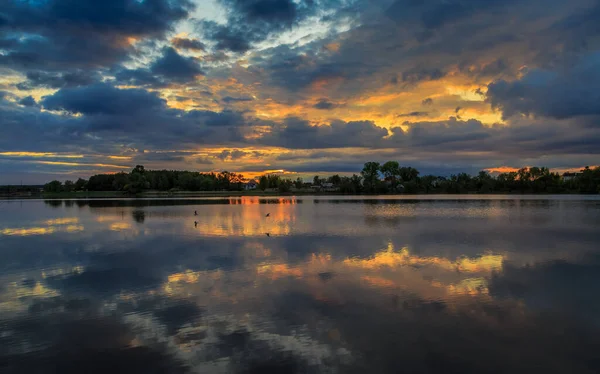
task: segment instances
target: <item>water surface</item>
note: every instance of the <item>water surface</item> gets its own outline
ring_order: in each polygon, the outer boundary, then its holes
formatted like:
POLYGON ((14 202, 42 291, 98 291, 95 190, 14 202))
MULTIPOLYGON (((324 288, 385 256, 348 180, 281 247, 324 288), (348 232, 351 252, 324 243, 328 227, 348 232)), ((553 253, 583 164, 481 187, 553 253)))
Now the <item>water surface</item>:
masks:
POLYGON ((600 198, 571 196, 411 196, 407 197, 325 197, 165 199, 49 200, 6 201, 0 204, 0 371, 11 373, 93 373, 98 372, 165 373, 600 373, 600 300, 600 198))

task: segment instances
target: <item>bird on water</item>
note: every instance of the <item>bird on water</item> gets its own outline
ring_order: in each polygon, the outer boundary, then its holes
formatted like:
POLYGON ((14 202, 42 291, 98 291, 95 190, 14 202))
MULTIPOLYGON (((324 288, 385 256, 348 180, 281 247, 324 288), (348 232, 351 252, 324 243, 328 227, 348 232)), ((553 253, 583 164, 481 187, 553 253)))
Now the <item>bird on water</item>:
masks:
POLYGON ((198 215, 197 211, 194 211, 194 215, 197 216, 198 215))
POLYGON ((266 217, 270 217, 270 213, 268 213, 267 212, 266 217))

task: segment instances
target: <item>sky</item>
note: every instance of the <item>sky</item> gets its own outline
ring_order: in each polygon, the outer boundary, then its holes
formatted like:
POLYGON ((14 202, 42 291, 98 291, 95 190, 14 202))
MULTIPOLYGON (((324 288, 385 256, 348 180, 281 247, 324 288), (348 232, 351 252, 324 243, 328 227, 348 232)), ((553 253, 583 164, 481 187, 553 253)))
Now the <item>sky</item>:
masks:
POLYGON ((40 183, 129 170, 139 163, 150 169, 242 172, 250 176, 278 170, 293 177, 359 172, 365 162, 394 160, 428 174, 447 175, 458 172, 499 171, 533 165, 565 170, 600 164, 600 0, 585 0, 175 0, 0 0, 0 184, 40 183))

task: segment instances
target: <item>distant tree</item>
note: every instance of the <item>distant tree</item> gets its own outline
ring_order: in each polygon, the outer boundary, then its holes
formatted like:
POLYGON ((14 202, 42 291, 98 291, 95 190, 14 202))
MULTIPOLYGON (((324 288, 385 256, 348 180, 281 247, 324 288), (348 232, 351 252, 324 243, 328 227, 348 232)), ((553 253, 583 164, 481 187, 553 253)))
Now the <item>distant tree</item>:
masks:
MULTIPOLYGON (((398 186, 402 183, 404 193, 478 193, 499 192, 507 193, 516 192, 551 193, 600 193, 600 167, 586 167, 574 176, 563 178, 557 173, 553 173, 546 167, 536 167, 522 168, 514 172, 501 173, 495 177, 483 171, 474 176, 464 173, 453 175, 448 178, 429 175, 419 177, 419 171, 411 167, 399 167, 397 162, 391 161, 381 165, 375 162, 367 162, 359 175, 355 174, 351 177, 332 175, 325 179, 317 176, 312 181, 317 185, 321 185, 325 182, 332 183, 345 193, 387 193, 389 184, 391 193, 399 190, 398 186), (384 176, 387 183, 380 183, 380 172, 384 176)), ((188 171, 162 170, 145 170, 142 165, 137 165, 130 173, 102 174, 91 176, 88 181, 80 178, 74 183, 68 181, 63 184, 59 181, 52 181, 44 186, 45 192, 78 191, 84 190, 93 191, 124 191, 130 193, 137 193, 149 189, 155 189, 163 191, 174 189, 195 191, 238 190, 242 188, 243 175, 226 171, 219 173, 203 173, 188 171)), ((301 189, 304 184, 300 177, 293 182, 274 174, 260 176, 259 186, 262 190, 275 189, 285 192, 294 185, 301 189)), ((21 191, 37 190, 38 186, 0 186, 0 193, 11 193, 21 191)))
POLYGON ((264 175, 259 178, 259 190, 260 188, 263 192, 264 191, 269 187, 268 185, 269 181, 267 176, 265 175, 264 175))
POLYGON ((419 173, 420 172, 416 169, 411 167, 400 167, 399 170, 400 178, 401 178, 403 182, 413 181, 414 180, 418 177, 419 173))
POLYGON ((178 181, 178 186, 179 186, 181 190, 187 191, 191 191, 195 190, 194 175, 191 173, 183 173, 179 176, 178 181))
POLYGON ((318 186, 320 186, 322 184, 322 180, 318 177, 320 176, 314 176, 313 181, 313 185, 318 186))
POLYGON ((141 175, 142 174, 134 173, 129 174, 122 172, 114 174, 114 176, 112 184, 112 190, 117 191, 122 191, 126 190, 130 182, 130 175, 141 175))
POLYGON ((74 187, 76 191, 81 191, 85 190, 87 185, 87 181, 85 179, 79 178, 78 179, 75 183, 74 187))
POLYGON ((70 180, 67 180, 64 182, 63 189, 66 192, 71 192, 75 190, 75 186, 74 182, 70 180))
POLYGON ((400 167, 398 162, 394 161, 388 161, 381 166, 381 171, 384 176, 386 181, 390 183, 390 188, 394 191, 397 189, 400 176, 400 167))
POLYGON ((136 165, 134 169, 133 168, 132 173, 136 173, 143 174, 145 173, 145 169, 143 165, 136 165))
POLYGON ((113 183, 115 178, 115 174, 101 174, 97 175, 91 176, 88 182, 88 190, 93 191, 114 191, 113 183))
POLYGON ((157 181, 156 189, 160 190, 161 191, 166 191, 170 189, 170 185, 169 180, 167 176, 163 174, 163 175, 158 176, 157 181))
POLYGON ((279 175, 273 174, 269 174, 271 175, 267 175, 268 184, 268 188, 272 189, 277 188, 278 188, 281 180, 281 178, 279 175))
POLYGON ((51 192, 53 193, 60 192, 64 189, 63 188, 62 182, 61 182, 57 180, 54 180, 44 185, 44 191, 47 192, 51 192))
POLYGON ((136 194, 141 192, 144 190, 149 188, 149 184, 147 181, 145 176, 140 172, 132 172, 128 179, 127 178, 128 183, 124 186, 123 190, 131 194, 136 194))
POLYGON ((420 185, 419 189, 426 193, 429 193, 435 189, 437 184, 438 179, 436 176, 430 175, 426 175, 419 179, 420 185))
POLYGON ((354 191, 354 193, 358 193, 362 192, 363 188, 363 177, 359 175, 353 174, 351 178, 350 177, 350 181, 353 187, 354 191))
POLYGON ((379 181, 379 176, 380 164, 377 162, 366 162, 361 172, 364 182, 363 184, 366 191, 369 192, 375 192, 379 181))
POLYGON ((303 180, 299 177, 294 181, 294 185, 296 189, 301 189, 303 186, 303 180))
POLYGON ((480 171, 475 179, 475 184, 478 192, 481 193, 489 193, 493 191, 494 187, 494 179, 485 171, 480 171))
POLYGON ((287 179, 283 179, 279 181, 278 187, 278 191, 284 193, 290 192, 291 191, 291 187, 293 184, 293 182, 291 180, 287 179))
POLYGON ((327 178, 327 182, 331 183, 336 186, 339 186, 341 182, 341 178, 338 174, 334 174, 336 175, 330 176, 331 177, 327 178))

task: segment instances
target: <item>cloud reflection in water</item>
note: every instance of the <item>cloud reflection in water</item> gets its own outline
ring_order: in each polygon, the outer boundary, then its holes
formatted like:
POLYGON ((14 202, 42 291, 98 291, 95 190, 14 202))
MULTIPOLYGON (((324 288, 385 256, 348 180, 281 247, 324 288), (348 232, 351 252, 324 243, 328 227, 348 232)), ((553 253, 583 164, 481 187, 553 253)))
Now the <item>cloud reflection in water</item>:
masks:
POLYGON ((100 370, 110 363, 117 370, 137 371, 162 368, 164 372, 350 372, 467 373, 498 372, 591 373, 600 370, 596 355, 599 304, 595 300, 598 271, 596 226, 600 213, 597 204, 589 202, 536 204, 480 201, 392 202, 335 202, 285 199, 269 201, 255 198, 199 203, 177 204, 137 201, 95 202, 48 208, 39 202, 29 202, 27 211, 11 205, 12 214, 0 217, 0 227, 24 227, 34 211, 55 226, 85 225, 85 231, 57 231, 44 236, 0 236, 0 364, 10 372, 32 371, 54 364, 68 372, 100 370), (202 223, 195 229, 193 211, 198 210, 202 223), (88 344, 82 341, 91 336, 99 337, 88 344), (264 231, 277 233, 266 238, 264 231))

